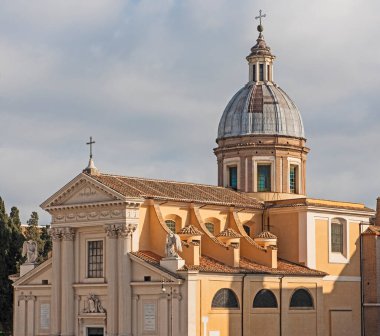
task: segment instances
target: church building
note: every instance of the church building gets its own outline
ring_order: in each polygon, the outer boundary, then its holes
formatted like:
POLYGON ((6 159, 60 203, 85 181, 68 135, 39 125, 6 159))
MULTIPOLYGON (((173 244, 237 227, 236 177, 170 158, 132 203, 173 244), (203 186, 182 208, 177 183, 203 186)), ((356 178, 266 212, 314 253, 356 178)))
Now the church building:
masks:
POLYGON ((112 336, 266 336, 358 336, 361 332, 360 236, 375 212, 362 204, 309 198, 306 194, 306 162, 309 151, 300 112, 292 99, 275 83, 275 57, 264 39, 261 21, 257 41, 246 58, 248 62, 248 81, 230 100, 221 117, 214 152, 217 160, 218 186, 107 174, 95 167, 92 157, 87 167, 40 206, 51 215, 52 256, 40 265, 23 265, 20 274, 14 280, 14 336, 46 335, 79 336, 107 335, 112 336))

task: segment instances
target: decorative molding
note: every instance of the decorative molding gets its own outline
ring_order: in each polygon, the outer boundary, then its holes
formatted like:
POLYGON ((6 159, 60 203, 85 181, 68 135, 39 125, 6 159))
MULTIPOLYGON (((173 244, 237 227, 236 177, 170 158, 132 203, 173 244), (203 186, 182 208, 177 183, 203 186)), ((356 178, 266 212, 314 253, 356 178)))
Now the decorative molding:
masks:
POLYGON ((322 278, 324 279, 322 280, 326 281, 330 281, 345 282, 359 282, 361 281, 361 277, 359 276, 340 276, 328 275, 322 278))
POLYGON ((106 224, 105 227, 105 233, 106 231, 108 237, 112 239, 115 239, 120 237, 123 238, 127 237, 132 235, 135 231, 137 227, 137 224, 130 223, 128 224, 106 224))
POLYGON ((48 232, 50 236, 51 236, 53 241, 60 241, 62 238, 62 230, 63 232, 62 228, 50 228, 48 232))
POLYGON ((106 224, 105 227, 105 232, 107 233, 107 237, 111 239, 116 239, 120 235, 122 228, 122 224, 106 224))
POLYGON ((63 240, 68 241, 73 241, 75 238, 75 230, 73 228, 65 227, 67 228, 63 228, 62 233, 63 240))
POLYGON ((135 208, 129 209, 131 208, 123 209, 122 204, 118 204, 118 208, 111 209, 103 207, 97 206, 77 207, 77 209, 68 208, 52 211, 52 223, 55 224, 67 223, 82 222, 103 221, 106 220, 125 219, 135 220, 139 218, 139 213, 138 209, 139 203, 135 208))

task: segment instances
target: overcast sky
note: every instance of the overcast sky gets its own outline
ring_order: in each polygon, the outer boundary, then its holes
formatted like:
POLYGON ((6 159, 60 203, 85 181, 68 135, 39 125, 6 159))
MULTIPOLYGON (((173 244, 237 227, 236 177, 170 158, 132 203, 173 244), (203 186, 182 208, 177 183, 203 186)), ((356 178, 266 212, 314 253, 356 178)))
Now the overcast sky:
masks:
POLYGON ((235 92, 247 82, 248 70, 245 58, 257 37, 255 17, 261 7, 267 15, 264 24, 264 37, 277 58, 274 71, 275 81, 294 99, 302 114, 310 151, 307 167, 308 196, 365 203, 372 208, 380 192, 379 165, 380 115, 380 42, 380 1, 329 0, 307 1, 302 0, 270 1, 238 0, 167 0, 134 1, 116 0, 46 0, 0 1, 0 196, 5 200, 8 211, 13 204, 21 209, 22 221, 26 222, 32 210, 38 210, 43 225, 49 223, 49 218, 38 206, 87 166, 89 149, 85 144, 91 134, 95 139, 94 156, 96 165, 101 171, 132 176, 159 178, 214 184, 216 180, 216 160, 213 153, 219 120, 226 105, 235 92))

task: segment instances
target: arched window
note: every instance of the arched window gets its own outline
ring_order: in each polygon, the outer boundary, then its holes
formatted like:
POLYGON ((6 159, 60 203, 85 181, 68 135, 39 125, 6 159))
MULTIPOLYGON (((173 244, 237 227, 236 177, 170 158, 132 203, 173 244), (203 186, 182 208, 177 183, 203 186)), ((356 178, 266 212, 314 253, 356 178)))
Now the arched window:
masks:
POLYGON ((205 223, 205 225, 208 230, 211 234, 214 234, 215 230, 214 229, 214 225, 215 224, 209 222, 205 223))
POLYGON ((278 306, 276 298, 272 291, 271 291, 267 289, 261 289, 256 295, 253 302, 253 308, 277 308, 278 306))
POLYGON ((310 309, 314 307, 313 302, 313 300, 309 292, 305 289, 300 288, 302 289, 299 289, 295 290, 291 298, 290 304, 290 308, 297 309, 310 309))
POLYGON ((171 220, 166 220, 165 222, 169 230, 170 230, 175 233, 176 229, 176 225, 175 221, 171 220))
POLYGON ((221 288, 223 289, 218 290, 214 297, 212 301, 212 308, 228 308, 226 309, 235 308, 239 308, 239 305, 237 297, 235 293, 230 289, 226 288, 221 288))
POLYGON ((250 226, 246 225, 243 225, 243 227, 248 236, 250 236, 250 230, 251 230, 250 226))

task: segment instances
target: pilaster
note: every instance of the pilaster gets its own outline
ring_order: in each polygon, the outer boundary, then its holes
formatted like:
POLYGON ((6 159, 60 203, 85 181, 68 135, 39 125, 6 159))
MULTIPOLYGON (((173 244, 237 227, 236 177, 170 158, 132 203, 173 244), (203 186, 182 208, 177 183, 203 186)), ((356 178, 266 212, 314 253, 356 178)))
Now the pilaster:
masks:
POLYGON ((61 270, 61 252, 62 228, 51 228, 49 232, 52 238, 52 283, 51 306, 51 336, 57 336, 61 334, 61 270))
POLYGON ((118 261, 117 254, 118 248, 117 239, 122 229, 122 224, 105 224, 105 230, 107 234, 106 245, 106 276, 108 291, 107 323, 107 336, 118 336, 118 268, 118 261))
POLYGON ((27 308, 27 331, 26 335, 29 336, 34 336, 35 334, 35 329, 34 331, 35 325, 34 327, 35 313, 35 306, 36 296, 30 294, 26 296, 27 308))
POLYGON ((127 224, 122 226, 121 230, 119 232, 118 246, 120 259, 121 259, 118 265, 120 268, 118 273, 119 275, 118 283, 119 287, 119 293, 118 297, 120 297, 118 311, 119 309, 119 336, 128 336, 132 335, 132 296, 130 283, 131 281, 131 262, 128 253, 132 251, 132 236, 137 227, 137 224, 127 224))
POLYGON ((75 333, 75 324, 74 295, 73 282, 74 284, 74 271, 75 267, 74 254, 74 249, 75 229, 67 227, 62 229, 62 265, 64 265, 64 272, 62 272, 62 305, 61 336, 73 336, 75 333))

